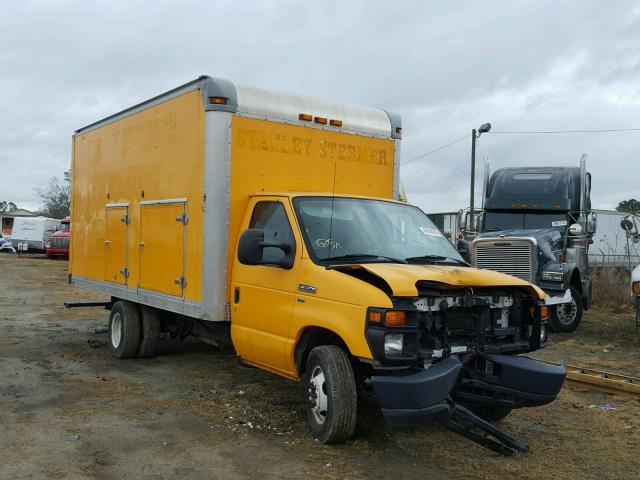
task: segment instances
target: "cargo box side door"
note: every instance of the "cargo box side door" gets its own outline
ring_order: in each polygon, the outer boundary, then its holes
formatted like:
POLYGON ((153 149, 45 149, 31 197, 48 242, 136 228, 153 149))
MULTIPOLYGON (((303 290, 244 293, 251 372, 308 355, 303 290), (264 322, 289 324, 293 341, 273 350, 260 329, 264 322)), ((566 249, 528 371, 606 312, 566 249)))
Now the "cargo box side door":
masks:
POLYGON ((124 203, 106 204, 105 227, 105 238, 104 242, 105 250, 105 281, 126 285, 128 276, 127 248, 128 226, 129 225, 128 204, 124 203))
POLYGON ((138 288, 175 296, 182 297, 186 286, 185 269, 185 246, 187 222, 187 199, 182 199, 144 201, 140 203, 139 281, 138 288))

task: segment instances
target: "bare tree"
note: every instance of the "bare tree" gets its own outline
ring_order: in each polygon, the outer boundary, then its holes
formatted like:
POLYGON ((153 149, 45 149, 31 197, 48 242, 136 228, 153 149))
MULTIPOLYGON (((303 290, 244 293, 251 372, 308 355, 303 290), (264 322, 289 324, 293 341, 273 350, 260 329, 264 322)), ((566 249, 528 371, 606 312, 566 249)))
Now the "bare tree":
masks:
POLYGON ((38 188, 34 192, 43 200, 43 207, 39 213, 48 217, 60 219, 70 214, 70 189, 71 171, 69 170, 64 172, 64 177, 61 182, 58 177, 52 177, 49 181, 47 188, 43 189, 38 188))

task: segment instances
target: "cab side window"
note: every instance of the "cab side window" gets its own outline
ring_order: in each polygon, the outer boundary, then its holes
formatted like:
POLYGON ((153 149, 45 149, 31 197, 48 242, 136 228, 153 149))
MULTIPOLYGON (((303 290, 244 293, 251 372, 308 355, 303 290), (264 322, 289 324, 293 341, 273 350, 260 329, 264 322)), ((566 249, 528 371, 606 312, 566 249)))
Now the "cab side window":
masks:
MULTIPOLYGON (((264 230, 264 240, 267 242, 272 242, 289 243, 292 247, 296 244, 291 227, 282 203, 273 201, 264 201, 256 204, 252 216, 249 227, 264 230)), ((283 250, 273 247, 263 248, 263 262, 268 263, 276 263, 282 260, 286 255, 283 250)))

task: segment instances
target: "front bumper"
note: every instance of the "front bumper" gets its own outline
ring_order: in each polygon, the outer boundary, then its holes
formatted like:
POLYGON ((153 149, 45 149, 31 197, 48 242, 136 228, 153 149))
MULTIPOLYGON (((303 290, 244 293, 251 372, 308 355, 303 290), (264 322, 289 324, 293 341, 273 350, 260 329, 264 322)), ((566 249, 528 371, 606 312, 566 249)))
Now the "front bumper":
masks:
POLYGON ((517 408, 543 405, 551 402, 556 398, 563 384, 566 374, 564 366, 549 365, 526 357, 497 354, 460 356, 452 355, 427 369, 405 376, 373 375, 371 380, 386 423, 401 426, 415 425, 425 420, 432 419, 449 412, 449 406, 446 401, 452 400, 467 406, 501 406, 509 408, 517 408), (482 371, 477 366, 490 364, 490 368, 482 371))
POLYGON ((69 256, 69 249, 67 248, 51 248, 51 247, 46 249, 46 256, 50 257, 59 256, 69 256))

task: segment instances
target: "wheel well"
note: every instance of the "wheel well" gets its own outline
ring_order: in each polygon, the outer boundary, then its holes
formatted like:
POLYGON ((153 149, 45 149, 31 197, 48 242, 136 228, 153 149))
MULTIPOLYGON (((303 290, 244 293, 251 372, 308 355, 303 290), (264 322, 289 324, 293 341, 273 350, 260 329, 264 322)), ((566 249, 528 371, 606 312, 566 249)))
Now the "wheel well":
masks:
POLYGON ((582 295, 582 284, 579 272, 577 268, 573 271, 570 281, 571 285, 573 285, 582 295))
POLYGON ((336 345, 342 348, 349 354, 349 349, 341 337, 332 331, 321 327, 308 327, 303 332, 295 348, 294 357, 299 374, 303 374, 306 369, 306 365, 309 354, 313 348, 323 345, 336 345))

